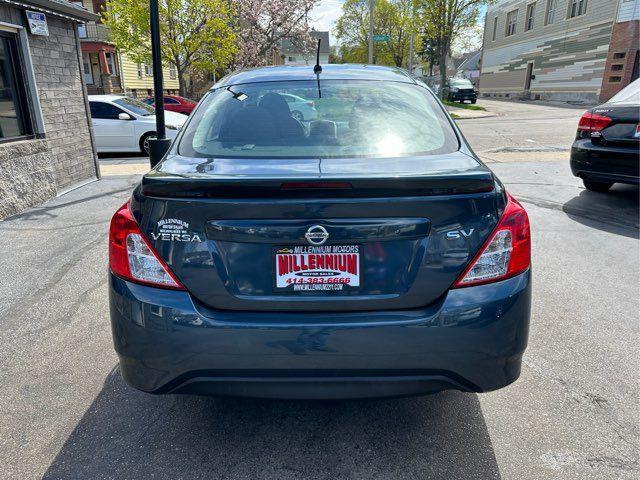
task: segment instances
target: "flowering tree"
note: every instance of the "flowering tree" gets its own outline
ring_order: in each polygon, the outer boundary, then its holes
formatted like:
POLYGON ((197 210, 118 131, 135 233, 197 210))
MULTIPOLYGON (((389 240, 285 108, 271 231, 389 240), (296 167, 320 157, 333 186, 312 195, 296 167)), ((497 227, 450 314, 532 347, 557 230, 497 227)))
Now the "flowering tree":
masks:
POLYGON ((310 51, 314 44, 309 32, 308 14, 319 0, 236 0, 235 4, 237 19, 239 47, 239 54, 236 60, 236 64, 241 67, 249 67, 263 65, 270 63, 270 56, 283 39, 287 39, 304 51, 310 51))

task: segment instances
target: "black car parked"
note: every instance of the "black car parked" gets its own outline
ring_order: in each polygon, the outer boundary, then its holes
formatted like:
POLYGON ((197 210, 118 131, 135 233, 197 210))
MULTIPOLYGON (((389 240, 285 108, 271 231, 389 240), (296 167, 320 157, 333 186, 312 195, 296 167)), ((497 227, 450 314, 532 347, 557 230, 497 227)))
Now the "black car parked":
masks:
POLYGON ((604 104, 589 110, 583 115, 579 122, 577 134, 571 150, 571 168, 574 175, 582 179, 586 188, 593 191, 606 192, 614 183, 639 184, 640 146, 640 79, 632 83, 604 104))
POLYGON ((475 104, 477 100, 477 92, 472 84, 468 79, 462 78, 452 78, 447 81, 444 87, 443 93, 443 98, 449 101, 458 101, 463 104, 467 99, 473 104, 475 104))

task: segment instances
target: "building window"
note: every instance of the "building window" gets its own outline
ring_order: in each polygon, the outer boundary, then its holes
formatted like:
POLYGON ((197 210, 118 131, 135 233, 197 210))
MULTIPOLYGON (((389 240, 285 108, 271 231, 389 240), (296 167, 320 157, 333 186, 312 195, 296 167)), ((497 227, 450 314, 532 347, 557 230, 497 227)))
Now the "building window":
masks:
POLYGON ((493 26, 492 37, 492 41, 496 41, 498 24, 498 17, 494 17, 493 26))
POLYGON ((507 12, 506 23, 505 36, 511 36, 516 33, 517 21, 518 10, 514 10, 508 13, 507 12))
POLYGON ((105 55, 106 62, 109 69, 109 72, 111 76, 115 76, 116 75, 115 62, 113 53, 109 52, 106 52, 105 55))
POLYGON ((624 67, 624 65, 622 64, 613 64, 611 68, 612 71, 622 71, 624 67))
POLYGON ((624 59, 626 56, 626 52, 615 52, 613 58, 616 59, 624 59))
POLYGON ((144 65, 144 72, 145 76, 152 76, 152 66, 146 63, 144 65))
POLYGON ((620 83, 622 79, 621 76, 610 76, 609 79, 609 83, 620 83))
POLYGON ((568 18, 573 18, 582 15, 586 13, 587 4, 587 0, 569 0, 569 11, 568 18))
POLYGON ((534 2, 527 5, 526 18, 525 27, 525 31, 527 31, 532 30, 534 26, 535 10, 536 3, 534 2))
POLYGON ((555 18, 555 14, 557 6, 557 0, 547 0, 546 10, 545 15, 545 25, 549 25, 554 23, 555 18))
POLYGON ((170 65, 169 68, 169 77, 172 79, 176 79, 177 77, 177 70, 175 66, 176 65, 170 65))
POLYGON ((143 64, 139 63, 137 65, 137 74, 138 78, 142 78, 143 74, 143 64))
POLYGON ((0 31, 0 113, 0 141, 4 141, 33 134, 30 118, 24 81, 20 67, 21 61, 18 51, 18 42, 15 34, 0 31))

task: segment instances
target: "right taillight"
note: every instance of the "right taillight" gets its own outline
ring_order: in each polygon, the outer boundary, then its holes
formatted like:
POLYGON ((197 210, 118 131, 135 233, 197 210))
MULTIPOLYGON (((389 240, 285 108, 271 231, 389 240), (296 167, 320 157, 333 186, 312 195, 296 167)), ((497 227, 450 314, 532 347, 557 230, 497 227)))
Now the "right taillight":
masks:
POLYGON ((112 217, 109 234, 109 267, 113 273, 127 280, 152 286, 183 290, 184 288, 171 271, 168 265, 162 260, 143 234, 131 212, 127 202, 112 217))
POLYGON ((454 288, 464 287, 483 284, 503 280, 515 276, 525 271, 530 267, 531 259, 531 250, 530 229, 528 216, 523 206, 507 193, 507 204, 497 225, 491 235, 463 273, 455 283, 454 288))
POLYGON ((583 132, 590 133, 595 132, 599 132, 608 126, 613 120, 609 117, 602 115, 597 114, 587 111, 582 116, 579 121, 578 127, 578 131, 583 132))

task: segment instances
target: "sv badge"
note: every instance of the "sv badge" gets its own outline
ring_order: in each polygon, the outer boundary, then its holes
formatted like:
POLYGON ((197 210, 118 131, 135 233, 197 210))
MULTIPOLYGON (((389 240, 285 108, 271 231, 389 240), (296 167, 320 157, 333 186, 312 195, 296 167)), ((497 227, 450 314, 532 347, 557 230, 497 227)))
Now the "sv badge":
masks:
POLYGON ((474 231, 474 229, 472 228, 467 230, 463 229, 455 230, 447 232, 446 235, 448 239, 454 239, 467 238, 471 236, 474 231))

